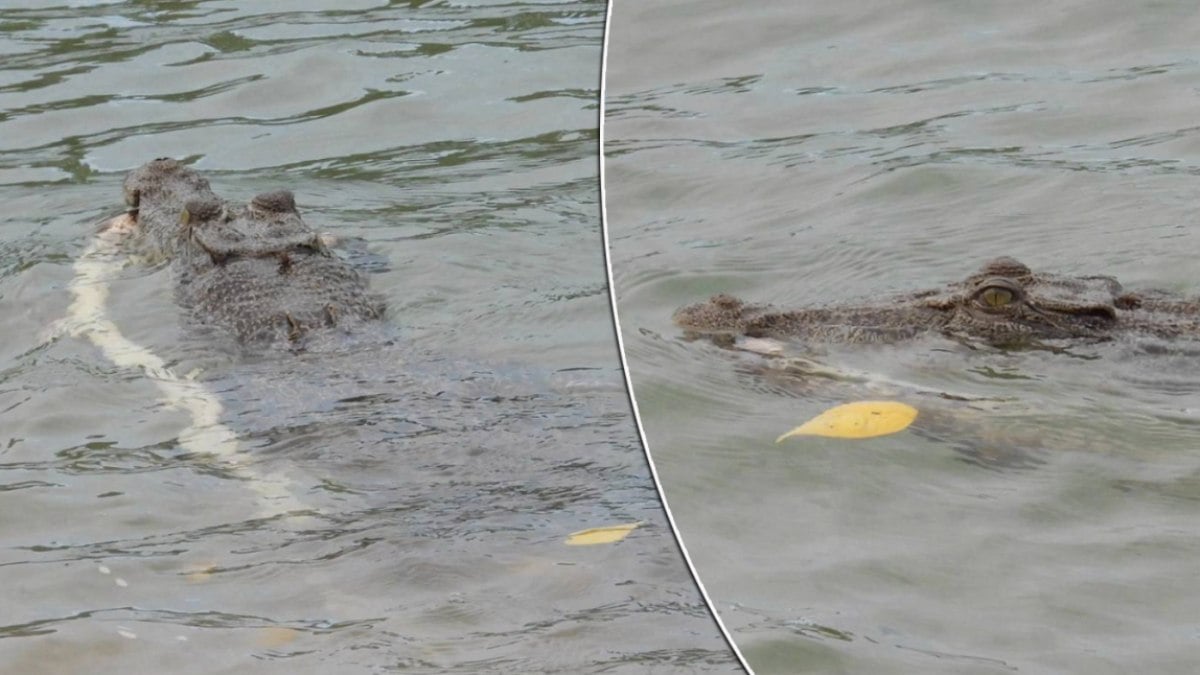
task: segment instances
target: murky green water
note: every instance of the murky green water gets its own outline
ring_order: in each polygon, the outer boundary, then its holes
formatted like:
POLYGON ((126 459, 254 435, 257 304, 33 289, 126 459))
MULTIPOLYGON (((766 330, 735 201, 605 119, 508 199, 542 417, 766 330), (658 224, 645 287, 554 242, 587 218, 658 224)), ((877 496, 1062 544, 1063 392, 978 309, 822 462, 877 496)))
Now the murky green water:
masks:
POLYGON ((895 348, 831 349, 822 356, 829 364, 924 389, 1007 400, 999 409, 960 417, 961 424, 852 444, 817 439, 774 444, 776 436, 855 392, 754 376, 754 362, 706 344, 683 342, 669 318, 673 309, 720 291, 789 307, 878 298, 960 279, 991 257, 1010 254, 1040 270, 1118 276, 1128 288, 1157 287, 1198 296, 1195 211, 1200 154, 1196 129, 1197 16, 1186 3, 951 4, 926 2, 829 4, 757 3, 752 7, 700 0, 652 3, 617 2, 610 31, 606 157, 607 201, 616 291, 635 392, 664 491, 698 571, 749 661, 761 673, 1195 672, 1200 651, 1200 594, 1195 563, 1200 544, 1200 375, 1195 346, 1174 345, 1154 355, 1130 340, 1074 353, 969 351, 937 339, 895 348), (974 453, 980 438, 1032 438, 1029 456, 989 464, 974 453))
POLYGON ((734 664, 686 572, 658 506, 625 400, 611 331, 600 246, 595 117, 604 3, 383 3, 29 3, 0 10, 0 244, 0 588, 0 671, 25 673, 680 672, 733 670, 734 664), (133 265, 112 282, 108 312, 125 336, 151 349, 181 374, 200 367, 199 381, 225 408, 220 421, 238 435, 236 457, 206 457, 186 449, 187 406, 164 403, 163 386, 136 369, 119 368, 89 341, 56 330, 71 301, 70 284, 95 222, 122 210, 120 181, 126 171, 159 155, 186 158, 228 199, 287 186, 312 226, 359 240, 374 289, 387 296, 396 345, 358 345, 344 353, 245 358, 183 336, 166 269, 133 265), (565 547, 564 536, 580 528, 634 521, 646 523, 617 546, 565 547), (266 484, 283 485, 296 507, 280 515, 263 506, 266 484))

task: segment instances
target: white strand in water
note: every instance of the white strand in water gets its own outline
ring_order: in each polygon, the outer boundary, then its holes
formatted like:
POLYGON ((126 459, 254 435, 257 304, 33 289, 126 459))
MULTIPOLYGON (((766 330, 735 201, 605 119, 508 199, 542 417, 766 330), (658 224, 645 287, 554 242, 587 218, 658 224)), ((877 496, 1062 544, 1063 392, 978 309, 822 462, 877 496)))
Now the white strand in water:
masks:
POLYGON ((222 406, 219 400, 199 382, 179 376, 159 357, 144 347, 126 338, 106 315, 109 283, 121 269, 125 256, 118 250, 118 243, 129 226, 128 217, 119 217, 95 237, 73 266, 74 274, 69 289, 73 297, 67 316, 72 335, 86 338, 99 348, 108 359, 121 368, 139 369, 158 386, 167 404, 188 414, 191 422, 178 436, 179 445, 190 452, 219 459, 223 467, 244 481, 259 497, 260 516, 270 517, 296 511, 312 511, 295 497, 297 485, 291 478, 280 474, 264 474, 255 470, 240 452, 237 435, 220 421, 222 406))

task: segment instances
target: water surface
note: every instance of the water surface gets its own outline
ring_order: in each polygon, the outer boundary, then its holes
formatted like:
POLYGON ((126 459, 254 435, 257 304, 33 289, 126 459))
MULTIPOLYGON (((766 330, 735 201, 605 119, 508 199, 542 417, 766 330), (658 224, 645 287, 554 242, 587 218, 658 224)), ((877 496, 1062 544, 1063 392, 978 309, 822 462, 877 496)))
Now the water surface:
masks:
POLYGON ((989 258, 1010 254, 1035 268, 1064 273, 1117 275, 1129 288, 1154 287, 1200 296, 1194 259, 1200 243, 1194 210, 1200 146, 1195 119, 1200 61, 1195 10, 1184 3, 951 4, 928 2, 830 4, 767 2, 750 7, 700 0, 614 5, 608 61, 605 142, 608 218, 615 286, 631 375, 650 449, 682 537, 719 611, 758 673, 1194 672, 1200 643, 1200 595, 1193 561, 1200 550, 1200 377, 1195 347, 1120 342, 1062 353, 970 350, 937 338, 890 349, 831 348, 815 354, 831 366, 869 374, 891 388, 822 386, 754 373, 760 363, 701 342, 685 343, 669 320, 672 310, 720 291, 786 306, 872 300, 961 279, 989 258), (880 393, 916 401, 956 422, 856 444, 814 439, 774 445, 776 436, 838 401, 880 393), (994 409, 964 410, 914 394, 920 390, 1002 400, 994 409), (1013 444, 1027 453, 992 456, 978 452, 988 442, 1013 444))
POLYGON ((0 11, 0 279, 0 433, 0 662, 11 672, 254 673, 728 671, 734 667, 671 539, 633 429, 612 337, 599 236, 596 119, 603 2, 391 3, 348 1, 340 3, 33 3, 0 11), (164 400, 164 386, 145 372, 117 366, 90 342, 61 330, 77 265, 97 221, 122 210, 120 182, 126 171, 160 155, 181 158, 206 174, 219 194, 235 200, 287 186, 310 225, 342 235, 388 302, 393 344, 363 343, 343 352, 249 357, 184 334, 166 268, 133 264, 120 270, 106 310, 123 334, 205 388, 224 407, 220 422, 237 436, 235 457, 192 452, 187 402, 164 400), (645 524, 619 545, 564 547, 565 535, 579 529, 638 520, 645 524))

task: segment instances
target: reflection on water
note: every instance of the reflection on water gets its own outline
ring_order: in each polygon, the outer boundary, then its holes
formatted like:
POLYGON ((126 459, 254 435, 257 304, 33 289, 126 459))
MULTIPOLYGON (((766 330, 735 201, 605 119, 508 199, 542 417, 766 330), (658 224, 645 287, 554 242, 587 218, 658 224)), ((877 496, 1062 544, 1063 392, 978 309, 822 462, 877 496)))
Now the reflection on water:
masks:
POLYGON ((937 338, 894 347, 832 347, 804 355, 845 376, 817 382, 764 371, 763 359, 683 339, 669 318, 675 309, 719 292, 783 306, 882 301, 894 294, 954 282, 1000 254, 1059 274, 1113 274, 1127 286, 1199 295, 1192 252, 1200 248, 1200 229, 1193 226, 1196 148, 1194 23, 1190 9, 1154 3, 1105 7, 1079 1, 1060 6, 954 5, 927 2, 832 4, 758 3, 752 9, 705 0, 617 4, 611 26, 605 142, 608 216, 617 294, 632 379, 655 464, 697 570, 751 663, 761 672, 942 673, 1193 671, 1200 630, 1192 561, 1196 548, 1200 375, 1192 345, 1131 340, 1055 352, 972 349, 937 338), (923 409, 911 431, 859 443, 775 437, 838 402, 887 394, 923 409))
POLYGON ((327 3, 34 3, 0 12, 0 198, 0 300, 6 317, 0 346, 0 579, 0 658, 12 672, 559 672, 730 671, 734 666, 671 541, 636 440, 612 345, 599 236, 595 125, 603 2, 392 5, 351 0, 331 9, 327 3), (183 158, 207 175, 218 194, 239 201, 269 189, 290 188, 310 225, 339 234, 388 302, 393 341, 366 341, 329 354, 242 355, 185 333, 164 267, 134 262, 113 271, 105 313, 125 337, 150 350, 177 379, 124 366, 65 329, 76 265, 92 239, 92 224, 122 209, 120 183, 125 171, 159 155, 183 158), (184 436, 203 391, 237 440, 226 455, 206 453, 184 436), (638 521, 646 523, 616 546, 566 547, 565 536, 586 527, 638 521), (267 479, 286 493, 263 492, 267 479), (288 505, 264 510, 264 498, 288 505))

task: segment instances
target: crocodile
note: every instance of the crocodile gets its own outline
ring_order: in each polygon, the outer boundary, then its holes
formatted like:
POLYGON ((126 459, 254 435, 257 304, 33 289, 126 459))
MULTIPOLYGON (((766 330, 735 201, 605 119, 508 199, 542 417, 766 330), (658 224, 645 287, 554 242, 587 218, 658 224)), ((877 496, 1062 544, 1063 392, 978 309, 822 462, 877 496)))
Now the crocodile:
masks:
POLYGON ((369 291, 366 279, 347 261, 330 251, 329 240, 308 226, 298 212, 293 194, 285 189, 258 194, 246 204, 235 204, 218 198, 203 175, 171 158, 158 158, 130 172, 122 185, 129 212, 118 222, 133 233, 136 244, 149 256, 168 259, 173 269, 177 299, 195 322, 222 331, 244 344, 285 344, 301 350, 314 334, 333 331, 353 332, 356 327, 384 316, 384 300, 369 291))
POLYGON ((712 297, 708 301, 683 307, 672 318, 690 336, 706 336, 721 344, 738 337, 769 338, 818 343, 892 343, 937 334, 967 342, 980 342, 997 347, 1028 347, 1054 341, 1104 342, 1125 334, 1148 335, 1166 339, 1200 338, 1200 298, 1187 298, 1159 291, 1130 292, 1111 276, 1072 276, 1034 271, 1010 256, 987 261, 977 273, 939 289, 919 291, 868 304, 787 310, 749 303, 724 293, 712 297))
MULTIPOLYGON (((109 220, 75 262, 68 319, 62 326, 87 339, 119 370, 83 365, 88 392, 104 392, 84 414, 85 445, 64 450, 73 472, 116 470, 134 486, 129 499, 160 495, 162 481, 196 508, 164 511, 160 534, 145 535, 143 520, 130 540, 81 541, 72 557, 143 555, 157 572, 195 573, 186 565, 198 555, 215 569, 286 565, 296 583, 315 588, 295 606, 306 624, 358 626, 397 612, 395 597, 403 595, 415 618, 462 601, 486 600, 497 584, 555 571, 555 531, 569 532, 642 516, 661 531, 666 528, 647 471, 638 469, 637 438, 627 420, 628 398, 614 363, 595 367, 590 359, 611 360, 603 348, 581 347, 572 366, 551 371, 542 352, 512 350, 519 362, 480 359, 471 349, 474 336, 414 335, 404 340, 374 340, 391 334, 363 280, 302 223, 290 194, 268 192, 239 207, 217 200, 202 176, 170 160, 156 160, 130 173, 124 188, 132 212, 109 220), (233 357, 210 340, 174 341, 162 333, 161 356, 121 334, 119 320, 105 310, 156 285, 175 290, 190 306, 189 315, 242 340, 304 345, 324 334, 360 329, 364 339, 332 339, 332 349, 268 349, 252 358, 233 357), (363 594, 336 581, 370 568, 400 579, 394 595, 363 594), (472 580, 456 598, 422 581, 448 574, 472 580), (169 261, 149 274, 126 275, 131 252, 169 261), (127 412, 104 424, 89 415, 115 409, 127 412), (236 498, 241 488, 254 497, 254 512, 236 498)), ((662 624, 698 614, 679 604, 684 586, 661 581, 651 569, 637 603, 620 587, 585 577, 566 577, 579 601, 617 609, 635 622, 662 624)), ((533 595, 514 621, 499 611, 486 628, 497 644, 509 643, 539 612, 556 621, 558 594, 533 595)), ((671 556, 655 537, 632 537, 633 554, 612 562, 612 578, 646 578, 645 560, 671 556)), ((429 319, 443 310, 423 303, 414 314, 429 319)), ((519 312, 505 320, 527 321, 519 312)))
POLYGON ((913 431, 949 443, 966 462, 994 469, 1033 468, 1043 463, 1044 451, 1057 447, 1093 447, 1098 443, 1085 426, 1005 423, 1015 417, 1035 420, 1041 411, 1023 408, 1018 399, 994 398, 971 391, 951 391, 814 361, 787 348, 788 343, 797 343, 803 351, 837 345, 896 344, 928 337, 944 337, 972 348, 982 344, 1002 350, 1036 349, 1091 358, 1075 352, 1071 347, 1109 342, 1126 335, 1150 350, 1179 339, 1200 339, 1200 300, 1160 291, 1128 291, 1111 275, 1074 276, 1034 271, 1012 257, 1001 257, 986 262, 977 272, 941 288, 913 292, 871 302, 790 310, 749 303, 725 293, 675 311, 673 319, 688 339, 708 339, 719 346, 765 358, 739 362, 739 371, 792 393, 812 394, 831 399, 885 398, 905 400, 922 411, 913 431))

